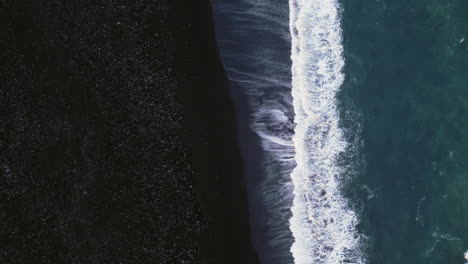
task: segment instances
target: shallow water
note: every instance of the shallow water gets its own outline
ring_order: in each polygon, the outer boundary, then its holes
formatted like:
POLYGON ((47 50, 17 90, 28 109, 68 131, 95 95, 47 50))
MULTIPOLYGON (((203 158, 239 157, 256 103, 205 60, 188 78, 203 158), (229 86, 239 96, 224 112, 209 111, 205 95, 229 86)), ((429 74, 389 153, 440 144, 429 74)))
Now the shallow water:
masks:
POLYGON ((287 1, 275 0, 253 0, 227 1, 215 1, 213 6, 218 44, 223 63, 230 81, 231 93, 236 105, 240 127, 239 139, 243 153, 248 185, 253 239, 262 263, 274 264, 289 263, 293 261, 289 250, 293 241, 291 232, 288 227, 288 222, 291 215, 292 192, 289 174, 295 165, 292 137, 294 127, 291 88, 291 44, 289 32, 289 10, 287 1), (247 128, 251 133, 241 130, 247 128))

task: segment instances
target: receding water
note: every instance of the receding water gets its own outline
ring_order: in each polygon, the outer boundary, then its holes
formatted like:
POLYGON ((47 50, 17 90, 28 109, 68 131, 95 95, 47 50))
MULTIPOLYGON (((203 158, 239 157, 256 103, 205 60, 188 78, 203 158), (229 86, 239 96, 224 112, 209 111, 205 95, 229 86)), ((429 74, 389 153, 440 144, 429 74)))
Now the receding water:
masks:
POLYGON ((240 140, 244 146, 243 151, 249 193, 253 239, 262 263, 274 264, 293 263, 290 251, 293 240, 289 225, 291 215, 292 189, 290 174, 295 165, 292 137, 294 130, 294 116, 291 92, 291 41, 289 31, 289 11, 288 2, 283 0, 242 0, 236 1, 222 0, 213 2, 218 44, 223 62, 231 85, 231 91, 239 113, 239 117, 255 136, 256 140, 241 135, 240 140), (258 147, 261 153, 251 151, 258 147), (258 165, 258 170, 251 169, 258 165), (247 101, 246 107, 243 101, 247 101))

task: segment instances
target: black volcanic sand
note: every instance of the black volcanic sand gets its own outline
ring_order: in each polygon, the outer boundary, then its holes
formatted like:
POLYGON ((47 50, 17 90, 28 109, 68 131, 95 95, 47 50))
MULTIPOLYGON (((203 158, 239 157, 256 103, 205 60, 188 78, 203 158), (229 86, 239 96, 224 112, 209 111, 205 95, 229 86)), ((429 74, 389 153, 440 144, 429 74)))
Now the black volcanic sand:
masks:
POLYGON ((136 1, 47 1, 5 0, 0 3, 0 263, 137 263, 256 263, 256 256, 250 245, 247 217, 247 204, 243 185, 242 166, 235 138, 235 122, 223 70, 219 62, 213 35, 208 1, 196 4, 192 1, 136 1))

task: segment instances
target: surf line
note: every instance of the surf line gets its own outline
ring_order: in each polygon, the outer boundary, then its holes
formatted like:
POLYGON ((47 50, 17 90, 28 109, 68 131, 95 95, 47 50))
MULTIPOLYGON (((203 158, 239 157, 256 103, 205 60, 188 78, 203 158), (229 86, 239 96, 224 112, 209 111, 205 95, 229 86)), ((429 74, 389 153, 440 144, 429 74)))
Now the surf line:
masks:
POLYGON ((343 68, 345 63, 343 58, 342 33, 340 21, 340 6, 337 0, 290 0, 290 29, 292 45, 291 55, 292 63, 292 93, 295 116, 294 121, 296 125, 293 138, 296 166, 290 175, 294 188, 294 195, 289 226, 295 240, 290 250, 293 256, 295 264, 329 264, 348 263, 361 264, 366 262, 361 247, 362 239, 356 228, 358 221, 357 215, 348 205, 347 199, 343 197, 340 191, 340 183, 345 170, 337 163, 338 156, 350 146, 344 138, 344 133, 339 126, 339 116, 337 108, 336 95, 344 80, 343 68))

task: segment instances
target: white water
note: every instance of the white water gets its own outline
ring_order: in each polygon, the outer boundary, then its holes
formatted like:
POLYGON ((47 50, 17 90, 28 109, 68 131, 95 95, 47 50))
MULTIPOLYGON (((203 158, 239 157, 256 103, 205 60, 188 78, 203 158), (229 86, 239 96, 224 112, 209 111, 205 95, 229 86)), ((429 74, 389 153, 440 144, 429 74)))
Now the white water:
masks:
POLYGON ((335 97, 344 79, 342 72, 344 61, 342 57, 341 31, 337 1, 329 0, 290 0, 289 4, 283 0, 243 0, 235 1, 214 1, 215 12, 220 22, 218 39, 225 68, 230 79, 249 101, 249 125, 259 138, 262 149, 264 174, 260 174, 261 184, 250 187, 261 197, 264 217, 257 222, 253 229, 261 236, 256 245, 262 263, 269 264, 293 263, 298 264, 314 264, 365 263, 360 247, 361 238, 354 228, 358 221, 356 213, 351 210, 346 199, 340 194, 340 184, 352 175, 348 167, 337 166, 338 155, 353 156, 359 151, 352 139, 348 143, 344 138, 354 131, 344 133, 338 126, 338 114, 335 97), (292 67, 288 53, 292 47, 292 67))
POLYGON ((335 96, 344 80, 342 69, 344 65, 339 5, 336 0, 290 0, 290 29, 292 41, 292 92, 296 126, 293 138, 296 166, 291 175, 294 196, 290 221, 290 228, 295 240, 290 250, 294 258, 294 264, 313 264, 366 263, 361 249, 362 239, 356 229, 358 222, 356 213, 349 208, 348 201, 341 195, 340 184, 346 177, 345 169, 339 166, 337 160, 340 154, 348 149, 349 145, 345 140, 343 131, 339 127, 339 118, 335 96))

